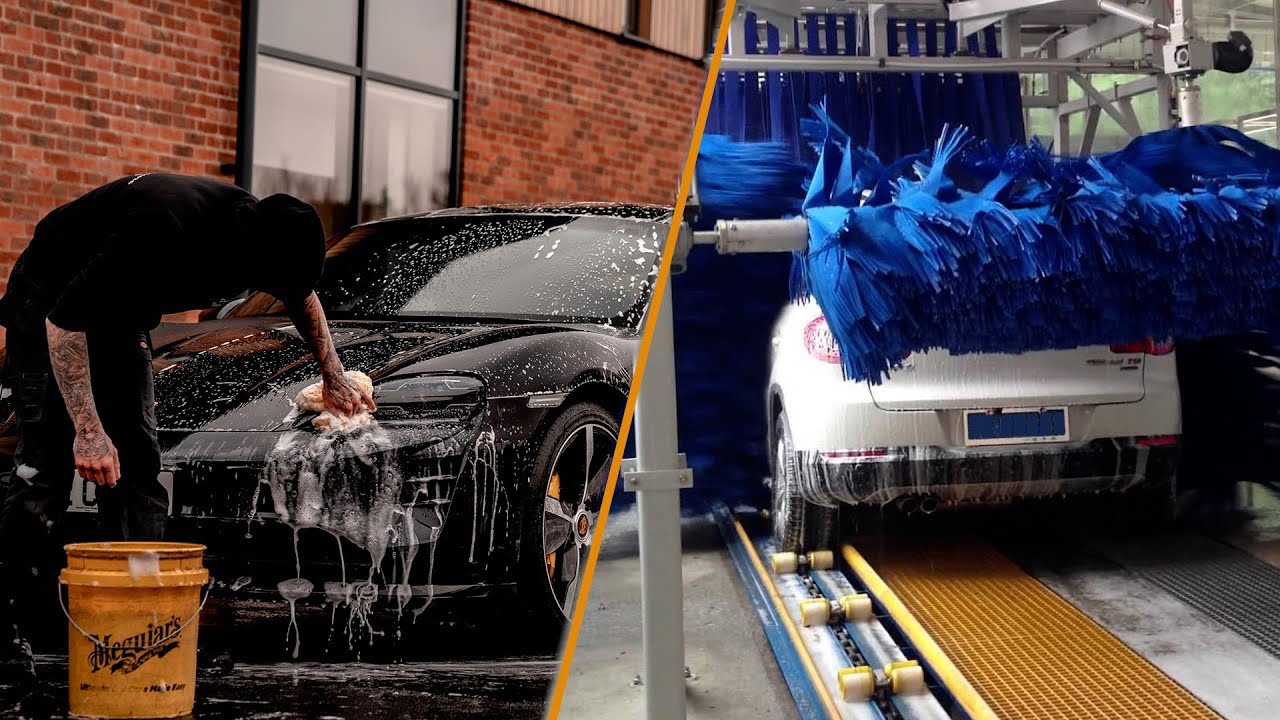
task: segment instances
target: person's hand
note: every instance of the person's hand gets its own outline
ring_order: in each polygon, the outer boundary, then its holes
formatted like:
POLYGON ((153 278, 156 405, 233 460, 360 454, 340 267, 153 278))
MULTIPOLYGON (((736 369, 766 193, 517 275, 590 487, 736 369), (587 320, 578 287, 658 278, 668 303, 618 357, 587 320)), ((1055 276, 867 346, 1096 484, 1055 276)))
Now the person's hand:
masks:
POLYGON ((120 476, 120 465, 117 451, 107 434, 100 428, 77 432, 73 446, 73 453, 77 472, 87 481, 91 481, 99 485, 114 487, 120 476))
POLYGON ((374 411, 376 407, 371 393, 341 372, 330 377, 324 378, 323 387, 323 393, 325 409, 336 415, 345 416, 352 416, 363 410, 374 411))

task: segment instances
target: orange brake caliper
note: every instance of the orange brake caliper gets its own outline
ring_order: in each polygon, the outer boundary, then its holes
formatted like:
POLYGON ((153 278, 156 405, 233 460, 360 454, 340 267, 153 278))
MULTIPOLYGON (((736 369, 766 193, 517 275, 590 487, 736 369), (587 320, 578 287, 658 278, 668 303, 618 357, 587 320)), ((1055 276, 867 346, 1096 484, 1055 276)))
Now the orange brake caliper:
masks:
MULTIPOLYGON (((560 501, 560 478, 558 473, 553 473, 548 485, 547 496, 560 501)), ((554 579, 557 565, 557 557, 554 551, 546 555, 546 562, 548 573, 548 577, 554 579)))

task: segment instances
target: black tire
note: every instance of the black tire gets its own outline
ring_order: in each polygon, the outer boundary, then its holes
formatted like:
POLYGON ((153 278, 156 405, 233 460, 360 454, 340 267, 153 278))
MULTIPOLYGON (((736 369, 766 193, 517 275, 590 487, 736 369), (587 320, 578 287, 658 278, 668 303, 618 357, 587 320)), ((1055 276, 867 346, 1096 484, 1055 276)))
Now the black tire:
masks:
POLYGON ((520 593, 523 604, 533 612, 535 620, 546 631, 558 634, 572 612, 587 560, 618 435, 618 423, 613 414, 595 403, 578 403, 564 409, 544 433, 532 466, 530 491, 522 524, 522 548, 520 560, 520 593), (549 507, 549 490, 559 503, 560 515, 554 515, 549 507), (590 434, 593 440, 587 445, 584 433, 590 434), (582 461, 571 458, 571 454, 581 454, 582 461), (557 485, 552 485, 552 476, 557 474, 557 485), (572 588, 574 598, 567 597, 572 588))
POLYGON ((772 516, 776 549, 780 552, 802 552, 820 549, 833 549, 838 525, 838 509, 815 504, 806 500, 801 493, 797 457, 792 445, 786 413, 782 410, 775 419, 772 440, 774 450, 772 490, 772 516))

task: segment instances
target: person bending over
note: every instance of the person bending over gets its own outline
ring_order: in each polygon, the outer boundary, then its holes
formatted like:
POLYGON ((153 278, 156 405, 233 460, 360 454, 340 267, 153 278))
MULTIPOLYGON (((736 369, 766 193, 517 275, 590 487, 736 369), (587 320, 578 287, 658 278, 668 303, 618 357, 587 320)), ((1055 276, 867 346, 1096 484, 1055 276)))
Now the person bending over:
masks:
POLYGON ((33 673, 29 648, 21 631, 22 609, 13 600, 59 557, 55 534, 66 510, 75 473, 98 485, 98 515, 106 540, 160 540, 164 535, 169 496, 158 478, 162 459, 157 438, 150 334, 163 314, 207 308, 250 289, 267 292, 281 301, 320 365, 326 409, 345 416, 374 407, 371 395, 344 376, 315 288, 323 270, 325 238, 321 221, 311 205, 283 193, 259 199, 237 187, 213 180, 148 172, 110 182, 50 212, 37 224, 32 240, 14 266, 0 304, 0 323, 7 329, 5 384, 12 389, 20 443, 0 514, 0 672, 33 673))

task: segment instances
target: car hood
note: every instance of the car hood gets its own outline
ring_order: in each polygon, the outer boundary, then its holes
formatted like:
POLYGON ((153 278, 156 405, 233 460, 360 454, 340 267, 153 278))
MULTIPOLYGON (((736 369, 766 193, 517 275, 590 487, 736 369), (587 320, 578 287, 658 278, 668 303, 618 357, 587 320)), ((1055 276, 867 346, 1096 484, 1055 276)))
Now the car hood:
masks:
MULTIPOLYGON (((165 325, 153 332, 158 428, 161 432, 230 431, 278 431, 288 429, 293 399, 303 387, 318 380, 318 370, 307 346, 291 323, 286 318, 268 316, 178 325, 165 325)), ((534 332, 533 326, 392 321, 335 321, 330 322, 331 335, 346 369, 363 371, 376 381, 413 362, 483 345, 489 337, 509 339, 512 333, 534 332)))

